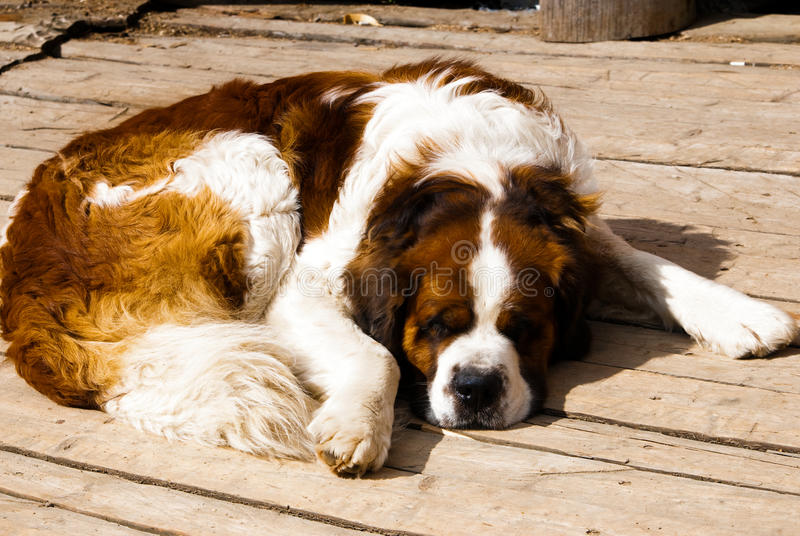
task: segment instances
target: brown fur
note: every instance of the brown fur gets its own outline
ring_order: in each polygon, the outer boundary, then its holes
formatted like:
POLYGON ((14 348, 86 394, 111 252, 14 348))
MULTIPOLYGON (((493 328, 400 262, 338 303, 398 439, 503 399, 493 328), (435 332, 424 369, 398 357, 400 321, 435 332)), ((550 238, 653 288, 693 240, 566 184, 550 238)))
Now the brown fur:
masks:
POLYGON ((244 283, 238 270, 242 255, 243 227, 236 217, 210 194, 190 199, 176 194, 153 196, 111 209, 87 203, 87 191, 100 177, 112 184, 134 181, 145 183, 165 176, 171 162, 193 150, 197 138, 184 134, 162 134, 156 137, 132 136, 89 148, 85 143, 79 155, 52 158, 38 168, 8 232, 8 243, 3 247, 2 318, 5 337, 11 341, 8 354, 24 379, 57 402, 78 406, 96 406, 96 395, 116 380, 116 362, 98 343, 114 343, 157 322, 175 321, 192 312, 223 310, 240 298, 244 283))

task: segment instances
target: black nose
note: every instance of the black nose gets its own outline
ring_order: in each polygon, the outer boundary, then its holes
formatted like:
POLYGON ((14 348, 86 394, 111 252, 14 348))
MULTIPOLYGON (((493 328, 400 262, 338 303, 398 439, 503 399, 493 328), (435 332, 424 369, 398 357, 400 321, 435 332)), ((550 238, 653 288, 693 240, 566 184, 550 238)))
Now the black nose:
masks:
POLYGON ((494 371, 480 371, 472 369, 467 369, 457 373, 453 380, 453 386, 456 396, 467 409, 475 411, 492 405, 499 397, 502 387, 503 380, 500 374, 494 371))

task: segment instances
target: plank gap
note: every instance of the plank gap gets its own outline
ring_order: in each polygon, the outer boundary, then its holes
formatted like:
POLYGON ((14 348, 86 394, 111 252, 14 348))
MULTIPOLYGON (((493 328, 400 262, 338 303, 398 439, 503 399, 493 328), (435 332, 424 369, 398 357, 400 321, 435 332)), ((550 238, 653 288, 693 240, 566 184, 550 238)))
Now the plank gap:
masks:
POLYGON ((0 494, 15 498, 32 502, 46 508, 53 508, 64 511, 99 520, 145 533, 166 536, 185 536, 185 533, 151 527, 134 522, 102 514, 98 514, 69 506, 55 501, 45 500, 1 487, 0 488, 0 494))
POLYGON ((360 531, 385 536, 425 536, 420 533, 376 527, 345 519, 277 504, 195 486, 178 483, 101 466, 49 455, 3 443, 0 443, 0 450, 74 469, 108 475, 123 479, 138 484, 156 486, 201 496, 212 499, 269 510, 306 520, 329 525, 340 528, 360 531))
MULTIPOLYGON (((777 451, 800 455, 800 447, 757 441, 753 441, 736 438, 716 436, 685 430, 674 429, 620 420, 589 414, 549 408, 542 408, 541 414, 601 424, 614 425, 635 430, 653 432, 672 437, 713 444, 723 445, 763 452, 777 451)), ((698 380, 696 377, 691 379, 698 380)))
MULTIPOLYGON (((760 390, 782 394, 796 394, 792 391, 789 391, 745 384, 711 379, 694 376, 677 374, 660 371, 647 370, 646 373, 681 379, 689 379, 689 380, 729 386, 760 390)), ((642 371, 642 369, 617 365, 608 364, 601 361, 596 361, 590 357, 578 360, 580 362, 613 369, 621 370, 642 371)), ((624 346, 632 346, 620 342, 619 345, 624 346)))
MULTIPOLYGON (((664 470, 600 456, 590 456, 577 454, 555 448, 529 444, 510 440, 502 439, 471 433, 467 430, 447 431, 426 423, 421 422, 408 424, 408 428, 431 434, 446 435, 466 438, 486 444, 517 448, 575 458, 606 463, 625 468, 615 472, 631 470, 724 485, 740 488, 744 488, 800 497, 800 492, 794 492, 775 488, 753 485, 741 482, 676 471, 664 470)), ((541 473, 536 476, 545 476, 559 474, 577 474, 581 472, 562 473, 541 473)), ((393 469, 400 470, 404 469, 387 465, 393 469)), ((524 421, 529 424, 534 424, 529 421, 524 421)), ((602 471, 606 474, 610 471, 602 471)))
MULTIPOLYGON (((667 52, 656 55, 639 55, 640 48, 633 46, 615 46, 614 53, 602 52, 609 46, 576 46, 572 44, 558 46, 535 39, 516 35, 488 34, 423 29, 393 28, 359 28, 357 33, 335 24, 266 20, 235 16, 223 16, 182 9, 170 18, 161 18, 157 22, 167 28, 189 31, 196 29, 224 30, 230 37, 247 37, 258 36, 287 41, 296 40, 330 43, 347 43, 359 46, 390 46, 417 49, 428 49, 449 50, 461 52, 506 52, 510 49, 521 55, 609 60, 614 59, 635 60, 646 59, 653 62, 669 62, 692 63, 731 66, 731 59, 717 59, 713 57, 694 57, 688 54, 673 55, 667 52), (577 50, 590 50, 588 54, 577 50)), ((785 58, 791 62, 781 61, 745 60, 746 68, 792 68, 794 59, 785 58)), ((669 45, 660 49, 676 47, 669 45)))
POLYGON ((98 105, 106 107, 125 107, 130 105, 122 102, 118 103, 110 101, 102 101, 89 98, 79 98, 63 96, 56 96, 35 94, 25 91, 17 91, 0 89, 0 96, 5 96, 25 98, 47 102, 71 104, 83 104, 98 105))
POLYGON ((605 156, 595 155, 593 160, 606 161, 618 161, 632 163, 655 165, 674 167, 678 166, 683 168, 704 169, 713 169, 727 171, 747 172, 777 175, 786 175, 794 177, 800 177, 800 171, 787 170, 783 170, 779 172, 775 171, 746 166, 735 166, 713 165, 713 162, 703 163, 683 163, 676 165, 675 161, 660 161, 656 159, 638 159, 626 158, 623 156, 605 156))

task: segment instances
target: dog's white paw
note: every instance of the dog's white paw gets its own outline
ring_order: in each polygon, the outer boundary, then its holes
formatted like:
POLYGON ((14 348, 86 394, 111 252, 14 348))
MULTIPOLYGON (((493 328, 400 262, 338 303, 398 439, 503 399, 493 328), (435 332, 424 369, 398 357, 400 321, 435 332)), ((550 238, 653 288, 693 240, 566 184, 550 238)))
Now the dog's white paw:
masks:
POLYGON ((734 300, 729 300, 726 307, 721 307, 714 311, 708 311, 707 317, 701 321, 683 328, 699 343, 713 351, 732 357, 762 357, 791 343, 798 332, 798 324, 790 315, 769 304, 741 295, 734 300))
POLYGON ((358 477, 369 471, 376 471, 382 467, 387 457, 391 441, 393 418, 393 409, 391 405, 376 412, 361 406, 357 412, 352 408, 343 408, 329 400, 322 407, 307 429, 317 442, 316 452, 319 459, 331 468, 336 475, 346 477, 358 477))

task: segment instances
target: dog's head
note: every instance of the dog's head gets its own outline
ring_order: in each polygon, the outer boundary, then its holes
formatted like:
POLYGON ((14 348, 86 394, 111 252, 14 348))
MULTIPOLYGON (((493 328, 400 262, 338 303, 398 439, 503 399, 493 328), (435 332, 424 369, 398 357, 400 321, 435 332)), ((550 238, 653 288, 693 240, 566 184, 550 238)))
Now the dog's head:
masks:
POLYGON ((548 363, 555 355, 580 355, 588 346, 588 330, 581 314, 590 270, 583 229, 586 217, 593 209, 593 198, 578 196, 570 190, 570 179, 553 170, 528 165, 499 170, 502 192, 490 192, 472 179, 452 174, 423 177, 423 170, 409 165, 392 180, 373 210, 359 255, 352 264, 351 294, 357 321, 366 332, 392 350, 405 367, 405 378, 411 385, 411 402, 416 412, 434 424, 455 428, 504 428, 523 419, 537 409, 545 396, 545 377, 548 363))

